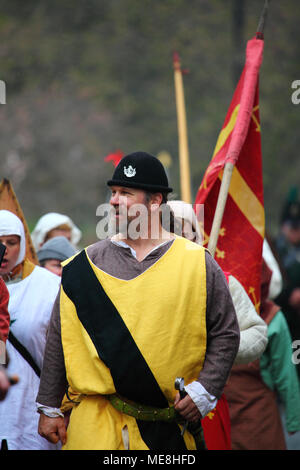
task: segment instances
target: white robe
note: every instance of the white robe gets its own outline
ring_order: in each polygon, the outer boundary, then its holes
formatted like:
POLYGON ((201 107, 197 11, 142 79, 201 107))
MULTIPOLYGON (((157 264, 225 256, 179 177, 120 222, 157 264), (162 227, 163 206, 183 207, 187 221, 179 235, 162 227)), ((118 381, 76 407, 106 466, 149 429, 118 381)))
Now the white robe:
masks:
MULTIPOLYGON (((36 266, 31 274, 23 280, 7 285, 10 296, 8 309, 10 314, 11 324, 11 330, 20 343, 24 345, 41 369, 42 365, 48 325, 54 301, 57 295, 61 278, 43 268, 36 266)), ((19 375, 19 383, 11 387, 4 401, 0 402, 0 442, 6 438, 9 450, 54 450, 60 447, 50 443, 38 434, 38 427, 39 415, 36 410, 36 398, 39 386, 39 378, 27 362, 8 340, 7 342, 7 350, 9 357, 8 373, 19 375)))

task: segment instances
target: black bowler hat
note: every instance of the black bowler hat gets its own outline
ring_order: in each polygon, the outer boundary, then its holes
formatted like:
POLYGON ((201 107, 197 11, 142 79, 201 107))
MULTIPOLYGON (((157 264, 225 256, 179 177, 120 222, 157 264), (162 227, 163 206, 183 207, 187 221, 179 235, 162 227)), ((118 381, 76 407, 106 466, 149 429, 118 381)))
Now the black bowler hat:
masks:
POLYGON ((121 186, 130 187, 152 192, 171 192, 172 190, 168 184, 168 179, 164 168, 161 162, 155 157, 145 152, 138 152, 132 153, 122 158, 115 170, 112 179, 107 182, 108 186, 121 186))

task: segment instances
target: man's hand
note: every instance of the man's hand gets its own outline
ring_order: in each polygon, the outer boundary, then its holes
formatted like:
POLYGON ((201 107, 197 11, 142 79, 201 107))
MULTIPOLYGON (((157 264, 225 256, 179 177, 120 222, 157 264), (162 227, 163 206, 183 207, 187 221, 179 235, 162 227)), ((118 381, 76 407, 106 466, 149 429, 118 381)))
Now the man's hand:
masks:
POLYGON ((179 393, 177 393, 175 398, 174 405, 176 410, 182 415, 185 420, 193 422, 197 421, 202 418, 201 414, 198 409, 197 407, 189 395, 187 395, 182 399, 180 399, 180 397, 179 393))
POLYGON ((50 442, 56 444, 60 440, 64 446, 65 442, 66 444, 67 436, 65 422, 63 417, 54 417, 56 418, 49 417, 42 413, 41 412, 38 428, 38 432, 41 436, 45 438, 50 442))

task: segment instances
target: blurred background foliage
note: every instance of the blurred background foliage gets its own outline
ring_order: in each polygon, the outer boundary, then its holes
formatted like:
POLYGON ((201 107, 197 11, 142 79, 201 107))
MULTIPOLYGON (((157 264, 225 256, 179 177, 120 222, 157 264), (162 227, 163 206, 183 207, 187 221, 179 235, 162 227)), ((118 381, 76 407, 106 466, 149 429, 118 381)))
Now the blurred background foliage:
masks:
MULTIPOLYGON (((1 78, 6 84, 6 105, 0 105, 0 133, 1 143, 0 176, 10 179, 31 229, 43 213, 54 211, 68 214, 83 231, 83 245, 96 239, 96 207, 109 199, 106 181, 113 172, 113 163, 103 161, 106 155, 119 149, 126 153, 142 149, 156 155, 163 151, 170 153, 171 163, 167 169, 176 197, 180 198, 177 124, 173 70, 173 52, 178 51, 182 66, 189 71, 184 77, 193 198, 194 198, 212 154, 244 62, 246 42, 255 35, 259 17, 264 4, 264 0, 51 0, 0 0, 0 44, 1 78)), ((260 105, 267 232, 276 234, 281 208, 291 186, 300 184, 300 161, 298 155, 300 144, 299 121, 300 107, 291 102, 292 82, 300 78, 299 15, 299 2, 295 0, 273 1, 270 6, 265 33, 264 58, 260 75, 260 105)))

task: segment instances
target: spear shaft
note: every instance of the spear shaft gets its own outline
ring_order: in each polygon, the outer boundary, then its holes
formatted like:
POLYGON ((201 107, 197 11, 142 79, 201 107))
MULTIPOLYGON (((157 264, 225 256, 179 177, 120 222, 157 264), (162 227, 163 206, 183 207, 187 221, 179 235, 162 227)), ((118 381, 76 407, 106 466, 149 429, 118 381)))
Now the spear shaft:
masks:
POLYGON ((177 113, 178 135, 179 150, 180 170, 181 195, 181 199, 187 203, 191 203, 191 194, 190 171, 189 160, 188 141, 187 130, 186 115, 184 94, 182 72, 179 57, 177 53, 174 53, 173 59, 174 71, 175 92, 177 113))

